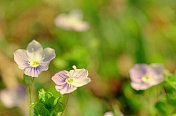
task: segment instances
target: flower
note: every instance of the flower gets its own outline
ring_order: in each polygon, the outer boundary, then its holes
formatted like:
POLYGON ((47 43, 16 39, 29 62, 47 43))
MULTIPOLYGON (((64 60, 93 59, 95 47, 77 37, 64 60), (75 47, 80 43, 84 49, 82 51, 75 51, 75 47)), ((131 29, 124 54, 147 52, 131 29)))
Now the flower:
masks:
POLYGON ((60 15, 56 17, 55 22, 56 26, 60 27, 66 30, 74 30, 79 32, 84 31, 85 31, 89 28, 89 24, 86 22, 82 21, 82 12, 79 10, 74 10, 68 14, 60 14, 60 15))
POLYGON ((104 113, 104 116, 114 116, 113 112, 111 111, 104 113))
POLYGON ((144 90, 150 87, 160 83, 163 81, 164 77, 163 75, 164 69, 163 65, 159 64, 153 64, 149 65, 145 64, 137 64, 132 68, 130 70, 130 75, 131 81, 132 79, 131 86, 136 90, 144 90))
POLYGON ((55 56, 55 50, 50 48, 45 48, 43 51, 43 49, 39 42, 38 42, 34 40, 28 44, 27 49, 28 50, 20 49, 16 50, 14 53, 14 59, 20 69, 24 69, 24 73, 29 76, 36 77, 38 77, 41 72, 44 71, 48 70, 48 66, 50 62, 53 58, 55 58, 56 54, 55 56))
MULTIPOLYGON (((114 113, 111 111, 107 111, 109 112, 105 112, 104 115, 105 116, 114 116, 114 113)), ((115 113, 117 114, 118 112, 118 115, 116 116, 124 116, 120 111, 115 113)))
POLYGON ((20 85, 15 88, 11 89, 3 89, 0 93, 0 98, 2 102, 4 105, 5 106, 9 108, 13 108, 12 107, 20 105, 23 101, 25 101, 26 96, 25 91, 25 90, 24 86, 20 85))
POLYGON ((81 86, 85 85, 91 81, 91 79, 87 77, 88 75, 88 71, 85 69, 77 69, 76 66, 73 66, 73 68, 74 70, 67 71, 63 70, 65 71, 61 71, 55 74, 52 78, 52 79, 56 84, 55 89, 56 87, 56 90, 60 92, 62 94, 70 93, 77 89, 77 87, 81 87, 81 86))

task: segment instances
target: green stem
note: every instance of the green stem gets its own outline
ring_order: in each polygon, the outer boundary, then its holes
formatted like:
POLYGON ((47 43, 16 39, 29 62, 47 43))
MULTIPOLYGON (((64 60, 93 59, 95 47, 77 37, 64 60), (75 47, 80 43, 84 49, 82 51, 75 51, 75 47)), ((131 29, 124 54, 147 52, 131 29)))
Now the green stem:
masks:
POLYGON ((34 80, 34 77, 32 77, 32 82, 30 86, 29 87, 29 91, 30 101, 30 105, 29 116, 32 116, 32 102, 33 104, 32 100, 33 102, 32 97, 32 93, 34 80))
POLYGON ((65 108, 60 116, 63 116, 65 110, 66 110, 69 98, 69 94, 68 93, 67 98, 65 105, 66 105, 65 108))
POLYGON ((167 87, 163 87, 164 91, 166 96, 168 96, 168 92, 166 88, 167 87))

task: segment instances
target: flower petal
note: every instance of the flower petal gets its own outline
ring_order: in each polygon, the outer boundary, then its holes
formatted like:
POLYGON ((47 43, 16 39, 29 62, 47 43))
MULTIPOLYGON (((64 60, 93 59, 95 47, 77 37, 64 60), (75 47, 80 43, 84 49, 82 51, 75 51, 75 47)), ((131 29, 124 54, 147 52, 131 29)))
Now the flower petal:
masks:
POLYGON ((61 85, 56 85, 55 87, 57 91, 59 91, 64 88, 67 84, 68 83, 64 83, 61 85))
POLYGON ((49 69, 48 68, 49 62, 41 62, 39 66, 37 67, 40 68, 41 71, 45 71, 49 69))
POLYGON ((162 64, 152 64, 151 63, 150 68, 148 72, 148 74, 151 78, 152 77, 153 80, 155 81, 162 82, 164 78, 163 74, 164 72, 164 68, 162 64))
POLYGON ((52 78, 52 80, 58 85, 62 85, 66 83, 65 80, 65 79, 70 77, 67 76, 68 72, 69 71, 63 71, 56 73, 52 78))
POLYGON ((29 65, 28 62, 28 57, 26 51, 27 50, 19 49, 15 51, 14 54, 14 59, 16 63, 17 63, 19 68, 22 69, 23 69, 29 65))
POLYGON ((86 22, 80 21, 80 22, 76 24, 75 22, 76 25, 74 27, 75 30, 79 32, 80 32, 88 30, 89 26, 90 25, 86 22))
POLYGON ((63 87, 65 88, 63 88, 60 90, 59 90, 61 94, 71 93, 72 92, 77 89, 76 87, 71 85, 72 84, 65 84, 67 85, 63 87))
POLYGON ((74 69, 76 70, 72 70, 69 72, 70 76, 76 79, 84 78, 88 76, 88 71, 85 69, 74 69))
POLYGON ((156 74, 163 74, 164 70, 164 66, 161 64, 154 63, 150 65, 150 66, 156 74))
POLYGON ((73 83, 70 83, 76 87, 79 87, 85 85, 91 81, 91 79, 87 77, 83 78, 81 78, 75 79, 73 83))
MULTIPOLYGON (((107 112, 103 115, 106 116, 114 116, 113 112, 111 111, 107 112)), ((119 113, 120 113, 120 112, 119 111, 119 113)))
POLYGON ((43 62, 48 62, 52 60, 54 57, 55 59, 56 54, 55 56, 55 50, 51 48, 45 48, 43 52, 43 58, 44 56, 43 62))
POLYGON ((39 42, 38 42, 34 40, 33 41, 29 43, 27 47, 27 51, 28 57, 32 60, 37 61, 41 61, 42 60, 43 50, 43 49, 39 42))
POLYGON ((130 70, 130 77, 132 81, 137 82, 141 82, 142 75, 143 77, 146 73, 147 75, 147 71, 149 68, 149 66, 145 64, 137 64, 132 68, 130 70))
POLYGON ((138 90, 144 90, 152 86, 145 83, 139 83, 131 82, 131 85, 133 89, 138 90))
POLYGON ((67 23, 68 22, 67 19, 68 21, 68 16, 64 14, 60 14, 62 15, 57 16, 55 20, 55 22, 56 26, 64 28, 64 29, 69 30, 69 27, 67 23))
POLYGON ((14 96, 12 92, 10 92, 6 89, 5 89, 1 91, 0 96, 1 101, 6 107, 10 108, 15 106, 14 100, 13 97, 14 96))
POLYGON ((41 72, 42 72, 40 68, 38 67, 27 67, 24 69, 24 73, 29 76, 36 77, 38 77, 41 72))

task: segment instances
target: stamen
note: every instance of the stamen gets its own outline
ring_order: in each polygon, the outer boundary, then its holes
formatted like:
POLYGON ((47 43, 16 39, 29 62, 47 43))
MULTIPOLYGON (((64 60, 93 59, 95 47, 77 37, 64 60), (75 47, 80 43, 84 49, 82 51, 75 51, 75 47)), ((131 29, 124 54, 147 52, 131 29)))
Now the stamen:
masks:
POLYGON ((67 78, 66 81, 69 85, 70 84, 74 82, 74 78, 67 78))
POLYGON ((39 62, 35 61, 29 61, 30 66, 35 67, 37 67, 41 64, 39 62))
POLYGON ((73 76, 76 71, 77 68, 74 64, 72 67, 74 70, 71 76, 73 77, 73 76))
POLYGON ((151 81, 151 77, 147 75, 145 75, 142 77, 142 81, 145 82, 150 82, 151 81))
POLYGON ((75 71, 77 68, 74 64, 72 67, 75 71))

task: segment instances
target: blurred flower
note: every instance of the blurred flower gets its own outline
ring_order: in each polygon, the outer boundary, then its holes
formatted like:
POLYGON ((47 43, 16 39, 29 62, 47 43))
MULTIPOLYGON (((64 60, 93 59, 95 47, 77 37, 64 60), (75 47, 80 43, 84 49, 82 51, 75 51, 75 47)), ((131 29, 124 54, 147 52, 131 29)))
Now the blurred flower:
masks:
POLYGON ((79 10, 74 10, 68 14, 62 14, 56 17, 55 22, 56 26, 60 27, 66 30, 74 30, 79 32, 84 31, 85 31, 89 28, 89 24, 86 22, 82 21, 83 15, 82 17, 82 12, 79 10))
POLYGON ((114 116, 113 112, 111 111, 107 112, 103 115, 106 116, 114 116))
POLYGON ((161 83, 163 81, 164 77, 163 75, 164 69, 163 65, 159 64, 153 64, 149 65, 145 64, 137 64, 131 69, 130 70, 130 75, 132 82, 131 81, 131 86, 136 90, 144 90, 154 85, 161 83))
POLYGON ((28 50, 19 49, 14 52, 14 59, 20 69, 24 69, 24 73, 27 75, 34 77, 38 77, 41 72, 44 71, 48 70, 48 66, 50 62, 54 57, 55 59, 55 50, 50 48, 46 48, 43 50, 42 46, 36 41, 34 40, 28 44, 27 49, 28 50))
POLYGON ((88 71, 85 69, 77 69, 76 66, 73 66, 73 68, 74 70, 67 71, 63 70, 65 71, 61 71, 55 74, 52 78, 52 79, 56 84, 56 90, 58 91, 62 94, 70 93, 77 89, 77 87, 80 87, 90 82, 91 80, 88 76, 87 78, 88 74, 88 71))
MULTIPOLYGON (((114 116, 114 113, 111 111, 107 112, 106 113, 105 111, 104 116, 114 116)), ((117 116, 123 116, 123 115, 120 111, 117 116)))
POLYGON ((26 93, 25 95, 25 90, 24 86, 20 85, 18 87, 11 89, 5 89, 0 92, 0 97, 1 101, 4 105, 5 106, 9 108, 16 106, 18 106, 25 100, 26 96, 25 97, 26 93))

